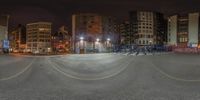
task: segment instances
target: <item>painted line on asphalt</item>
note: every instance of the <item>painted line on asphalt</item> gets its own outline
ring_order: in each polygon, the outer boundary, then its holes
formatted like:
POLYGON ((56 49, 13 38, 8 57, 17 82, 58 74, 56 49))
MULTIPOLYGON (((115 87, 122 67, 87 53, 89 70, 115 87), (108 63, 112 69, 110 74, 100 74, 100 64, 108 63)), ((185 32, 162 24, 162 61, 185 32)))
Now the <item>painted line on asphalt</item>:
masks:
MULTIPOLYGON (((40 55, 39 57, 38 55, 21 55, 21 54, 10 54, 11 56, 32 57, 32 58, 36 58, 37 56, 38 58, 45 58, 45 57, 50 57, 51 58, 51 57, 65 57, 65 56, 76 56, 76 55, 80 55, 80 54, 62 54, 62 55, 40 55)), ((111 55, 111 53, 97 53, 97 54, 89 54, 89 55, 111 55)), ((81 54, 81 55, 83 55, 83 56, 87 54, 81 54)), ((88 55, 88 54, 87 55, 88 55)))
POLYGON ((40 58, 53 57, 61 57, 66 56, 71 54, 58 55, 43 55, 39 56, 35 55, 27 55, 13 54, 9 54, 12 56, 17 56, 31 58, 40 58))
MULTIPOLYGON (((64 59, 70 61, 72 60, 77 61, 85 61, 98 60, 104 60, 105 58, 101 57, 93 58, 88 60, 85 58, 92 58, 90 57, 79 57, 79 59, 73 58, 71 60, 69 56, 64 56, 62 57, 61 58, 62 59, 64 59)), ((107 59, 111 58, 115 55, 106 55, 106 60, 107 59)), ((72 55, 71 57, 73 57, 72 55)), ((55 57, 54 56, 54 58, 55 58, 55 57)), ((56 59, 57 59, 57 58, 56 57, 56 59)), ((60 59, 60 58, 59 58, 59 59, 60 59)))
MULTIPOLYGON (((87 61, 100 60, 111 59, 115 56, 108 56, 110 57, 102 58, 94 59, 86 60, 82 59, 78 60, 74 58, 75 59, 68 59, 69 57, 68 58, 64 57, 65 58, 61 57, 63 58, 53 58, 53 59, 67 63, 73 61, 87 61)), ((121 60, 125 57, 121 56, 120 57, 116 57, 118 58, 114 60, 121 60)))
MULTIPOLYGON (((58 67, 60 66, 57 64, 52 62, 48 59, 47 59, 49 64, 50 64, 52 68, 59 72, 67 77, 74 79, 81 80, 88 80, 88 81, 92 80, 90 81, 95 80, 101 80, 109 78, 115 76, 119 74, 127 68, 129 64, 133 61, 133 59, 126 62, 125 66, 126 64, 126 66, 122 68, 118 71, 117 72, 110 75, 104 76, 106 77, 94 78, 81 78, 68 74, 63 71, 61 71, 58 67)), ((119 66, 122 67, 122 66, 123 65, 119 66)))
POLYGON ((34 59, 33 58, 32 62, 27 65, 26 68, 25 68, 21 71, 20 72, 15 74, 15 75, 4 78, 1 78, 0 81, 4 81, 9 80, 15 78, 19 76, 28 70, 34 62, 36 60, 34 59))
POLYGON ((161 70, 160 68, 156 67, 156 65, 152 63, 150 64, 152 64, 154 69, 155 69, 160 73, 169 78, 174 80, 186 82, 200 82, 200 80, 194 80, 186 79, 175 77, 161 70))

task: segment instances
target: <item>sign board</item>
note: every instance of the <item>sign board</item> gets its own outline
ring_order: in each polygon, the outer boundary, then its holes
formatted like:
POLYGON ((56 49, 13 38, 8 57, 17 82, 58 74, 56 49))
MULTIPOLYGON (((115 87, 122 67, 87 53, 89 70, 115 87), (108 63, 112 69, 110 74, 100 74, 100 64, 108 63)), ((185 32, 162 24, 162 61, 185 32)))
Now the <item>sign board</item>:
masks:
POLYGON ((3 40, 3 48, 5 49, 9 49, 9 41, 7 40, 3 40))

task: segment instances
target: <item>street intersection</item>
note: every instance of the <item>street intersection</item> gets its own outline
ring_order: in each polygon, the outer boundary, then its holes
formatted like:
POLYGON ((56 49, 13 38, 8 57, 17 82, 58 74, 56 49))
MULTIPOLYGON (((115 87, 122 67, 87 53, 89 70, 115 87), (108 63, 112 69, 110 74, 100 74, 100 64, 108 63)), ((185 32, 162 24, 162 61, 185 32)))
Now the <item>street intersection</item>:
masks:
POLYGON ((200 56, 192 54, 176 54, 172 53, 166 54, 144 55, 138 56, 129 56, 121 54, 116 54, 107 53, 103 54, 83 54, 81 55, 75 54, 56 56, 22 56, 0 55, 0 100, 196 100, 200 99, 200 56))

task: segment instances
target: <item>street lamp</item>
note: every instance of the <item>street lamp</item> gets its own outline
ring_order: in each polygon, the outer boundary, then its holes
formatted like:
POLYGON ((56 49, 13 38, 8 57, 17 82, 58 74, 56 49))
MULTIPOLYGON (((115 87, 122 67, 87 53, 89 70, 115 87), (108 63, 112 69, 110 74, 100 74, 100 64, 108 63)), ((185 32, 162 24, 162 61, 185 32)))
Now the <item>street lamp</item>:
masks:
POLYGON ((80 38, 79 47, 79 51, 80 49, 79 53, 83 53, 84 51, 85 46, 83 45, 85 45, 84 42, 84 37, 81 36, 80 38))
POLYGON ((85 37, 80 37, 80 40, 83 40, 84 38, 85 37))
POLYGON ((50 54, 51 50, 51 48, 49 46, 47 49, 48 54, 50 54))
POLYGON ((149 42, 151 46, 152 42, 152 41, 150 40, 149 42))
POLYGON ((97 38, 95 44, 94 43, 95 53, 97 49, 98 51, 99 49, 99 47, 100 43, 99 45, 100 40, 101 39, 97 38))
POLYGON ((111 39, 109 38, 107 38, 106 44, 106 48, 108 52, 109 51, 110 43, 111 39))
POLYGON ((110 38, 107 38, 107 41, 110 41, 110 38))
POLYGON ((153 41, 151 40, 148 42, 150 43, 150 47, 152 47, 152 45, 153 41))
POLYGON ((101 40, 98 38, 97 37, 96 42, 99 42, 101 40))
POLYGON ((154 50, 153 52, 154 48, 153 45, 153 41, 151 40, 149 41, 150 45, 150 51, 154 56, 154 50))

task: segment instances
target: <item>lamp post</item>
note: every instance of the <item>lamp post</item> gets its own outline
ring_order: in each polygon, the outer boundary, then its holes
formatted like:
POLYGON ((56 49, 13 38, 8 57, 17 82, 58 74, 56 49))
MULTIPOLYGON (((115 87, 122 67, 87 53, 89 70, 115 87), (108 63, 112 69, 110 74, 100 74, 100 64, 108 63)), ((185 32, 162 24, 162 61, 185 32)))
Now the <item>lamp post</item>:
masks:
POLYGON ((151 49, 152 47, 152 43, 153 43, 151 39, 149 42, 150 44, 151 49))
POLYGON ((152 45, 152 41, 151 40, 149 41, 150 45, 152 45))
POLYGON ((151 40, 149 41, 150 45, 150 52, 153 53, 153 49, 152 45, 153 41, 151 40))
POLYGON ((79 53, 82 53, 82 50, 84 50, 84 37, 81 36, 80 38, 79 45, 79 53))
POLYGON ((97 37, 95 44, 95 51, 98 50, 99 50, 99 43, 100 39, 98 38, 97 37))
POLYGON ((83 40, 84 38, 85 37, 80 37, 80 40, 83 40))
POLYGON ((110 42, 110 38, 107 38, 106 44, 106 48, 108 52, 109 47, 108 46, 110 42))
POLYGON ((98 38, 97 37, 96 42, 99 42, 101 40, 98 38))

